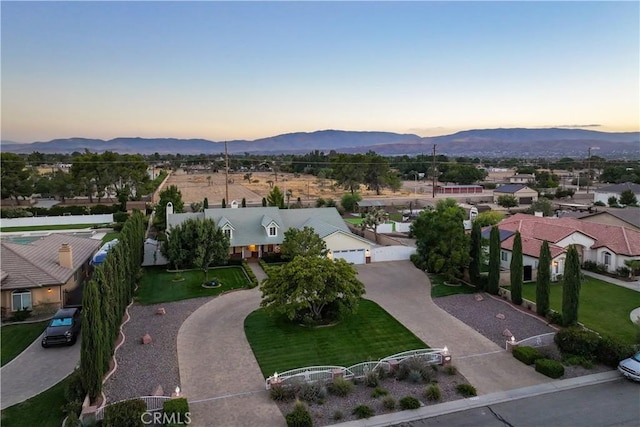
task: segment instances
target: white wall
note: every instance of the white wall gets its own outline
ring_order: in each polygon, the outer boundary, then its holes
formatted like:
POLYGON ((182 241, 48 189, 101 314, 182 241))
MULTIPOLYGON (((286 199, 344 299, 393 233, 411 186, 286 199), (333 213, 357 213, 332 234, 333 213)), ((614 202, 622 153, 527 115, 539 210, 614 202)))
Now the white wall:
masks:
POLYGON ((1 227, 5 228, 14 227, 48 226, 59 225, 86 224, 94 224, 113 223, 113 214, 100 214, 98 215, 84 215, 62 216, 37 217, 15 218, 4 218, 0 220, 1 227))
POLYGON ((408 260, 412 254, 416 252, 416 248, 407 246, 399 246, 386 246, 376 247, 371 250, 371 262, 395 261, 398 260, 408 260))
POLYGON ((591 238, 586 236, 583 233, 575 232, 563 239, 554 244, 561 247, 566 248, 570 245, 575 244, 583 246, 585 249, 590 248, 594 243, 595 245, 595 240, 591 238))
POLYGON ((357 249, 370 249, 372 245, 368 243, 356 238, 352 237, 345 233, 334 233, 334 234, 324 239, 327 245, 327 248, 332 251, 346 250, 357 249))

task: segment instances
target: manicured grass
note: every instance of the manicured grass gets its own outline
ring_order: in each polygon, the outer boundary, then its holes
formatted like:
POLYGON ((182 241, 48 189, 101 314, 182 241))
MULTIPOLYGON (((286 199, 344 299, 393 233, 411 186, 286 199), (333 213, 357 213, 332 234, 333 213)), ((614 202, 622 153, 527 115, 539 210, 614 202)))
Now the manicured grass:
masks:
POLYGON ((120 233, 118 232, 108 232, 110 233, 106 233, 104 237, 102 238, 102 242, 103 244, 120 237, 120 233))
POLYGON ((245 319, 245 333, 264 376, 268 377, 274 373, 307 366, 324 365, 334 365, 347 366, 369 360, 375 360, 400 352, 427 347, 428 346, 373 301, 361 300, 357 314, 353 315, 333 326, 314 328, 309 328, 293 323, 282 317, 268 315, 265 309, 256 310, 245 319))
POLYGON ((246 287, 250 284, 245 275, 243 268, 239 266, 233 266, 210 269, 208 275, 209 280, 216 278, 220 279, 223 283, 221 287, 211 289, 202 287, 203 279, 203 274, 201 270, 185 271, 179 274, 185 279, 181 281, 174 281, 177 273, 170 273, 160 268, 152 268, 146 269, 135 296, 137 302, 144 304, 153 304, 199 297, 215 296, 225 291, 246 287))
POLYGON ((358 225, 362 224, 363 218, 359 217, 352 217, 350 218, 344 218, 345 221, 351 224, 358 225))
POLYGON ((458 294, 471 294, 479 291, 474 288, 465 284, 461 284, 460 286, 450 286, 442 284, 433 286, 432 284, 431 292, 431 296, 435 298, 458 294))
MULTIPOLYGON (((622 341, 631 344, 636 342, 636 330, 630 318, 630 312, 635 308, 640 307, 640 293, 635 291, 599 280, 591 277, 585 276, 580 293, 580 298, 578 320, 587 327, 601 334, 609 335, 622 341)), ((562 285, 554 283, 551 287, 550 298, 550 305, 553 310, 562 313, 562 285)), ((535 283, 528 283, 523 286, 523 298, 535 301, 535 283)))
POLYGON ((54 230, 80 229, 89 229, 97 224, 66 224, 64 225, 51 225, 35 226, 13 227, 4 227, 0 228, 0 231, 5 232, 41 231, 54 230))
POLYGON ((64 394, 64 388, 69 379, 67 378, 40 394, 26 401, 7 408, 1 412, 1 425, 4 427, 60 427, 64 416, 61 408, 66 402, 64 394))
POLYGON ((0 343, 1 355, 0 366, 3 366, 20 354, 25 349, 39 337, 46 327, 47 321, 42 322, 10 325, 4 326, 0 329, 1 337, 0 343))

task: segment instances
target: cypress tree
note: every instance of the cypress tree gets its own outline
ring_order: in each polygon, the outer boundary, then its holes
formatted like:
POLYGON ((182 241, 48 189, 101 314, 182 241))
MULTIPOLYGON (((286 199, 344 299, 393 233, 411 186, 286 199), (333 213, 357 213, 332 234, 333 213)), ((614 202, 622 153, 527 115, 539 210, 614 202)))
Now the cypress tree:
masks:
POLYGON ((222 202, 222 208, 226 208, 226 201, 223 197, 222 202))
POLYGON ((500 267, 500 254, 501 250, 499 228, 495 226, 491 228, 490 239, 489 272, 488 279, 487 292, 496 295, 499 293, 500 267))
POLYGON ((203 207, 204 209, 208 209, 209 208, 209 204, 208 199, 209 198, 205 197, 203 203, 203 207))
POLYGON ((266 207, 267 206, 267 202, 266 198, 263 197, 262 200, 262 207, 266 207))
POLYGON ((104 362, 103 357, 104 341, 100 298, 96 281, 92 280, 85 285, 83 293, 83 306, 81 352, 80 367, 83 386, 89 395, 91 401, 95 401, 101 391, 103 375, 104 362))
POLYGON ((549 302, 551 274, 550 270, 551 266, 551 257, 548 242, 545 240, 541 246, 538 265, 536 292, 536 308, 539 315, 545 316, 549 310, 549 302))
POLYGON ((511 299, 514 304, 518 305, 522 304, 523 267, 522 240, 519 232, 517 230, 514 240, 512 251, 512 256, 510 264, 511 299))
POLYGON ((581 285, 581 275, 579 257, 575 246, 571 245, 568 250, 564 272, 563 285, 562 314, 564 327, 577 323, 578 319, 579 297, 581 285))
POLYGON ((481 241, 482 237, 480 224, 474 221, 471 233, 470 256, 470 260, 469 273, 472 284, 478 287, 479 290, 483 290, 481 280, 479 280, 480 276, 481 258, 482 245, 481 241))
POLYGON ((246 198, 242 198, 241 207, 245 208, 246 206, 246 198))

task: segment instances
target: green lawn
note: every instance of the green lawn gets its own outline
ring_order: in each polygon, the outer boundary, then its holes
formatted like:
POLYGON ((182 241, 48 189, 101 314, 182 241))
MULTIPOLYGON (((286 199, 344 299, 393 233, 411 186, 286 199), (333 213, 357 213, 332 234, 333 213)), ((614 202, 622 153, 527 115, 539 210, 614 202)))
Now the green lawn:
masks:
POLYGON ((307 366, 324 365, 334 365, 347 366, 369 360, 376 360, 399 352, 428 347, 424 343, 374 302, 367 300, 361 300, 358 313, 333 326, 328 327, 308 328, 292 323, 281 317, 269 316, 264 309, 256 310, 245 319, 245 333, 264 376, 268 377, 274 373, 307 366))
POLYGON ((108 232, 110 233, 106 233, 104 237, 102 238, 102 242, 103 244, 120 237, 120 233, 118 232, 108 232))
POLYGON ((38 231, 56 230, 79 229, 89 229, 97 224, 67 224, 65 225, 51 225, 35 226, 13 227, 4 227, 0 228, 0 232, 15 232, 38 231))
POLYGON ((25 349, 43 332, 46 327, 47 321, 34 323, 20 324, 3 326, 0 330, 1 336, 0 344, 1 354, 1 358, 0 366, 3 366, 20 354, 25 349))
MULTIPOLYGON (((586 276, 581 288, 578 320, 587 327, 600 333, 612 336, 630 344, 636 342, 636 333, 635 328, 630 319, 630 312, 635 308, 640 307, 640 293, 593 278, 586 276)), ((551 308, 561 313, 562 309, 562 285, 553 283, 551 287, 550 300, 551 308)), ((523 285, 523 298, 535 301, 535 283, 528 283, 523 285)))
POLYGON ((203 279, 203 271, 186 271, 181 273, 184 281, 174 281, 177 273, 168 273, 164 268, 146 268, 135 296, 137 302, 144 304, 153 304, 199 297, 214 296, 228 290, 247 287, 251 284, 246 278, 243 268, 239 266, 232 266, 210 269, 208 275, 209 280, 219 278, 223 283, 222 287, 210 289, 202 287, 203 279))
POLYGON ((64 416, 61 408, 66 402, 64 394, 64 389, 69 377, 40 394, 26 401, 7 408, 1 412, 1 423, 2 427, 60 427, 64 416))
POLYGON ((358 225, 362 224, 363 218, 359 217, 351 217, 349 218, 344 218, 345 221, 351 224, 358 225))

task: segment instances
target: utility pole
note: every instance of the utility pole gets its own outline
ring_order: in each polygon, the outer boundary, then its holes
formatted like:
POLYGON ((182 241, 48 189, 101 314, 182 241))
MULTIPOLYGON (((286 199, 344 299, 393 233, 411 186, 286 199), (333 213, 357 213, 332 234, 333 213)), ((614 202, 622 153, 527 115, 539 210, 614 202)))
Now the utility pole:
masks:
POLYGON ((588 150, 588 156, 587 161, 588 171, 586 189, 586 194, 589 194, 589 188, 591 176, 591 150, 593 149, 598 151, 599 147, 589 147, 588 150))
POLYGON ((226 196, 225 201, 227 205, 230 203, 229 197, 228 184, 228 175, 229 167, 228 156, 227 141, 225 141, 225 192, 226 196))
POLYGON ((436 184, 437 180, 436 169, 436 150, 437 144, 433 144, 432 163, 432 173, 433 177, 432 192, 432 197, 435 198, 436 192, 436 184))

